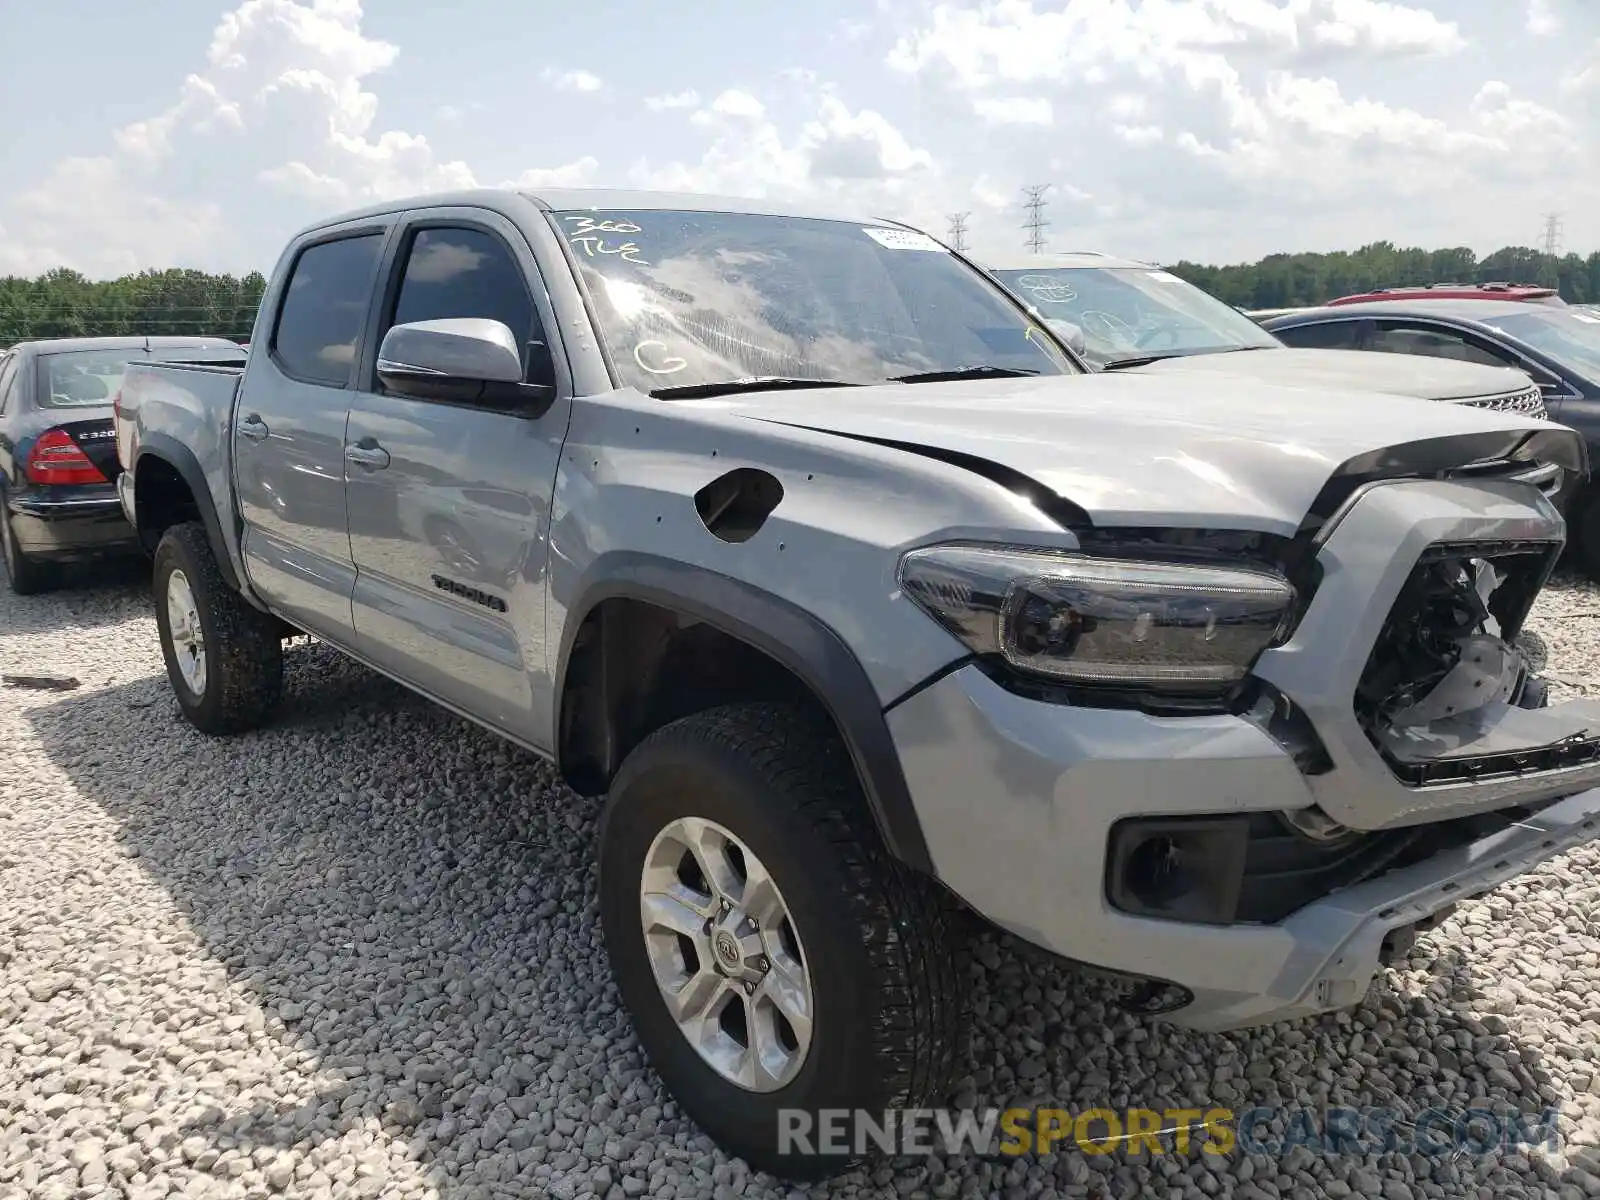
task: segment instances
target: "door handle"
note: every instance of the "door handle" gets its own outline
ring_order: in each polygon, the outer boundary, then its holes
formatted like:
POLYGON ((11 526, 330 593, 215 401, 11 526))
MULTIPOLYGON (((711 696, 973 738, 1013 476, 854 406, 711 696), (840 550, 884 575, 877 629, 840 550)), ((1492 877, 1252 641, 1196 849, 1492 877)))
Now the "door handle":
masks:
POLYGON ((380 470, 386 468, 391 462, 390 454, 369 437, 361 442, 347 445, 345 451, 346 460, 370 470, 380 470))
POLYGON ((269 429, 257 414, 251 414, 238 422, 236 428, 239 435, 249 440, 258 441, 266 439, 269 434, 269 429))

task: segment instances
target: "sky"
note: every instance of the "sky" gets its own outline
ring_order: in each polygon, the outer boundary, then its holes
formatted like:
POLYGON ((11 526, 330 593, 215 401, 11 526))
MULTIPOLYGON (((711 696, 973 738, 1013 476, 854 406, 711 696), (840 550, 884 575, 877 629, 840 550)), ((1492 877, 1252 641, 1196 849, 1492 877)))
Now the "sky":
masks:
POLYGON ((1047 250, 1093 249, 1156 261, 1237 262, 1280 251, 1352 249, 1377 239, 1424 247, 1542 245, 1546 213, 1560 213, 1563 249, 1600 250, 1600 0, 861 0, 782 5, 756 0, 591 0, 585 5, 515 0, 163 0, 159 10, 101 0, 54 0, 29 8, 0 45, 0 274, 33 274, 64 265, 100 279, 150 267, 269 272, 289 235, 307 223, 377 200, 469 186, 611 185, 777 198, 910 222, 946 238, 952 213, 966 213, 968 247, 979 253, 1023 248, 1023 187, 1046 183, 1047 250))

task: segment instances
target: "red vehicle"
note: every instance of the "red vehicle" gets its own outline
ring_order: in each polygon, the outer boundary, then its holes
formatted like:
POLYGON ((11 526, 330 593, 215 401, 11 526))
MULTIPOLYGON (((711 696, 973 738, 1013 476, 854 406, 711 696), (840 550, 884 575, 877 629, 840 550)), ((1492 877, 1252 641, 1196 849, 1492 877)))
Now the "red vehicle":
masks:
POLYGON ((1378 289, 1365 293, 1351 295, 1328 301, 1327 306, 1333 306, 1378 301, 1414 299, 1448 300, 1465 299, 1482 299, 1519 301, 1557 307, 1567 306, 1556 289, 1533 285, 1490 282, 1476 284, 1440 283, 1418 286, 1378 289))

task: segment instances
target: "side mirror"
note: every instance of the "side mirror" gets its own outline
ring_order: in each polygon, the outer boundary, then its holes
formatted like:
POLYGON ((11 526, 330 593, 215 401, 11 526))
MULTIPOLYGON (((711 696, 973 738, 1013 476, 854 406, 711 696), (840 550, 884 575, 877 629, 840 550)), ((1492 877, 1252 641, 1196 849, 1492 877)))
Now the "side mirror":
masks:
POLYGON ((381 343, 377 363, 377 377, 384 388, 398 395, 457 403, 480 403, 541 414, 555 398, 553 378, 549 382, 526 383, 521 353, 515 335, 503 322, 481 318, 454 318, 398 324, 390 328, 381 343))
POLYGON ((1045 321, 1046 325, 1062 339, 1074 353, 1081 357, 1087 354, 1085 334, 1079 325, 1062 319, 1051 318, 1045 321))

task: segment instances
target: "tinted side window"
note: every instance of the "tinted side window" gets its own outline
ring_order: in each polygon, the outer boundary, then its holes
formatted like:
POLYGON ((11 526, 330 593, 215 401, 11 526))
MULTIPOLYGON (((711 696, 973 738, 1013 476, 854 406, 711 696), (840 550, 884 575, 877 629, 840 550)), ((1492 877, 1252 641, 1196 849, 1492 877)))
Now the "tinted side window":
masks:
POLYGON ((519 261, 498 238, 479 230, 463 228, 426 228, 417 232, 409 249, 391 324, 452 318, 482 318, 500 321, 510 329, 521 347, 524 367, 528 365, 528 344, 545 340, 519 261))
POLYGON ((1436 357, 1494 366, 1510 365, 1508 359, 1497 356, 1468 336, 1442 328, 1389 324, 1376 327, 1371 342, 1371 349, 1378 351, 1436 357))
POLYGON ((373 290, 376 267, 383 244, 383 235, 372 233, 314 245, 301 252, 293 267, 273 336, 272 350, 280 365, 289 375, 304 381, 343 387, 348 381, 373 290))
POLYGON ((1328 321, 1271 330, 1275 335, 1289 346, 1301 348, 1359 349, 1361 323, 1354 321, 1328 321))

